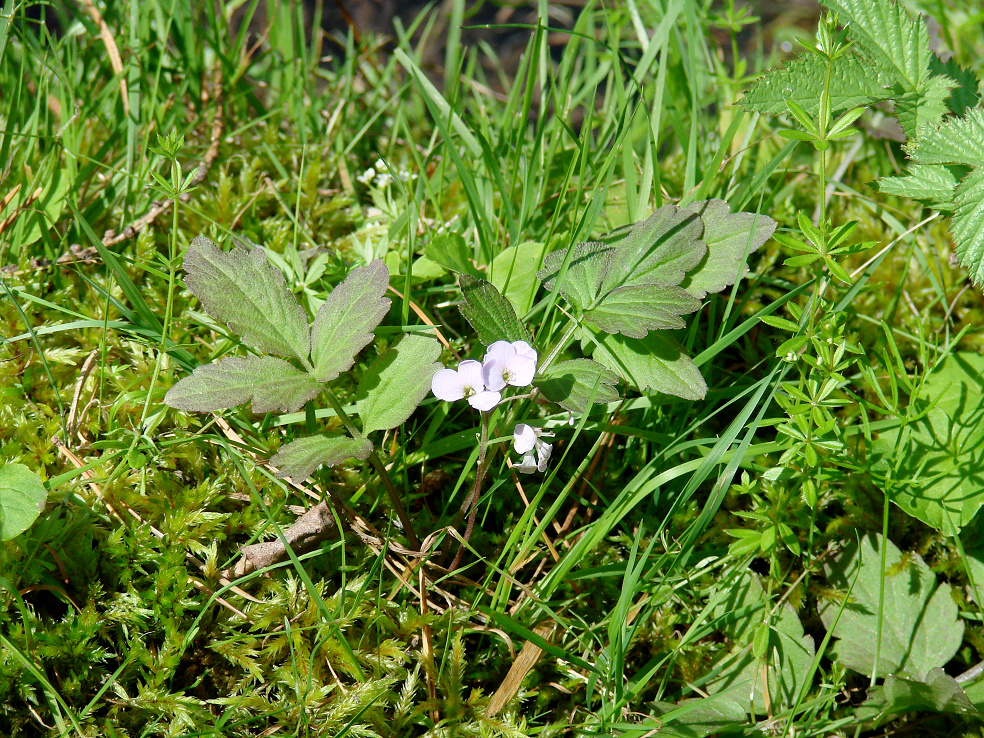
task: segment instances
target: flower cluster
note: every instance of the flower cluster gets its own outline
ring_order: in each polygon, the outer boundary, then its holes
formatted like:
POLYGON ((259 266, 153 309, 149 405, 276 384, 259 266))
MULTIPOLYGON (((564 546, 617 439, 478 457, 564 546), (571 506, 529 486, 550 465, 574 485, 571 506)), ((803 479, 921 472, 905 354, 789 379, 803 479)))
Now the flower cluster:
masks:
POLYGON ((468 360, 461 362, 456 370, 450 369, 439 370, 432 379, 432 393, 440 399, 448 401, 466 399, 472 407, 481 411, 490 411, 502 400, 501 392, 506 386, 525 387, 531 384, 536 371, 537 353, 526 341, 509 342, 498 341, 489 346, 482 362, 468 360))
POLYGON ((514 434, 514 450, 523 457, 519 464, 514 464, 514 468, 523 473, 544 472, 552 451, 552 444, 542 441, 542 437, 552 437, 552 434, 522 423, 515 425, 514 434))

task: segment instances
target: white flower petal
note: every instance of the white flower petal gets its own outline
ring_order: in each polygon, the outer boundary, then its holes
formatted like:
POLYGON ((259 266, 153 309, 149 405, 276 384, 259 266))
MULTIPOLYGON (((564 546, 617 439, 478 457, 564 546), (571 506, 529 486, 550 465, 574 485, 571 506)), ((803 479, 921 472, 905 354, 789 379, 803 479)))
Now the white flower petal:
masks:
POLYGON ((443 400, 448 401, 454 401, 463 398, 464 394, 464 387, 458 372, 454 370, 445 368, 438 371, 432 379, 432 391, 434 395, 443 400))
POLYGON ((536 351, 530 344, 525 341, 516 341, 511 344, 518 356, 523 356, 532 359, 536 363, 538 356, 536 351))
POLYGON ((531 384, 536 371, 536 365, 535 361, 527 357, 516 355, 509 360, 505 368, 509 374, 509 378, 508 383, 513 386, 520 387, 525 387, 531 384))
POLYGON ((458 374, 464 386, 472 388, 475 392, 479 392, 484 389, 485 385, 482 370, 482 366, 478 361, 472 360, 465 360, 459 364, 458 370, 458 374))
POLYGON ((488 347, 484 361, 495 360, 504 365, 516 355, 516 349, 509 343, 505 341, 496 341, 488 347))
POLYGON ((533 450, 536 445, 537 435, 534 428, 521 422, 514 427, 514 448, 517 453, 521 454, 525 454, 533 450))
POLYGON ((536 446, 536 453, 538 460, 538 470, 542 472, 546 469, 547 464, 552 453, 552 445, 544 442, 538 442, 536 446))
POLYGON ((493 358, 487 358, 482 367, 483 380, 484 384, 489 390, 498 391, 502 390, 506 385, 506 381, 503 376, 505 368, 505 364, 493 358))
POLYGON ((535 459, 533 453, 526 453, 518 464, 514 464, 514 468, 518 470, 519 472, 528 474, 537 471, 537 464, 535 459))
POLYGON ((488 411, 494 408, 499 402, 501 398, 501 394, 496 391, 482 391, 469 397, 468 402, 472 407, 481 411, 488 411))

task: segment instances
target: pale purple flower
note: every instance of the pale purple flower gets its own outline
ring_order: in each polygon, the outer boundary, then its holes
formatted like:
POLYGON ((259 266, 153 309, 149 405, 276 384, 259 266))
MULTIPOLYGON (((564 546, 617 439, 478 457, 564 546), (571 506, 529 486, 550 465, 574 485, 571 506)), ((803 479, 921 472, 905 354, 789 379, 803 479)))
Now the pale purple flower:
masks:
POLYGON ((504 341, 498 341, 489 346, 482 365, 484 381, 489 390, 498 391, 509 385, 517 387, 525 387, 531 384, 536 371, 537 353, 525 340, 511 343, 504 341))
POLYGON ((542 440, 542 437, 552 437, 552 434, 522 423, 515 425, 514 434, 514 450, 523 456, 519 464, 514 465, 520 472, 525 473, 542 472, 546 470, 547 464, 552 452, 552 445, 542 440))
POLYGON ((500 392, 487 390, 483 375, 482 364, 474 360, 467 360, 460 363, 457 370, 449 369, 441 369, 434 376, 432 380, 432 393, 440 399, 447 401, 454 401, 465 398, 472 407, 481 411, 488 411, 495 407, 501 399, 500 392))

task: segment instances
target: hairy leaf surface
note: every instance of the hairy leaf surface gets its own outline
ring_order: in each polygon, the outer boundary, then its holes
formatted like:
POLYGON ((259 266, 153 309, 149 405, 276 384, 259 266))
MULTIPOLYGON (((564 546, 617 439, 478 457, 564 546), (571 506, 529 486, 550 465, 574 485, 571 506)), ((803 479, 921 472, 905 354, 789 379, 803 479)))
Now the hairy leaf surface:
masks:
POLYGON ((932 202, 938 208, 951 209, 953 196, 957 185, 957 179, 948 167, 940 165, 909 164, 904 175, 882 178, 877 181, 878 190, 887 194, 932 202))
POLYGON ((482 343, 489 345, 499 340, 510 341, 527 341, 529 336, 511 304, 491 283, 483 279, 477 279, 468 275, 460 275, 459 282, 465 302, 459 308, 462 314, 477 333, 482 343))
POLYGON ((224 253, 209 238, 197 237, 192 242, 184 258, 187 287, 201 302, 206 311, 214 318, 224 323, 249 346, 262 352, 295 358, 307 363, 310 351, 310 334, 305 313, 287 286, 283 274, 270 263, 262 250, 238 247, 224 253))
POLYGON ((323 465, 333 467, 350 458, 361 460, 367 459, 373 448, 372 444, 366 439, 354 439, 348 436, 332 435, 316 435, 295 440, 282 447, 270 460, 271 464, 279 469, 278 476, 290 478, 298 482, 305 480, 319 467, 323 465))
POLYGON ((180 380, 165 395, 165 403, 174 408, 194 412, 208 412, 236 406, 251 401, 253 412, 264 413, 276 410, 294 412, 319 393, 321 386, 311 375, 278 358, 269 356, 223 358, 210 364, 198 366, 191 375, 180 380))
POLYGON ((701 302, 683 288, 658 285, 635 285, 613 289, 598 301, 596 307, 584 313, 584 317, 608 333, 619 333, 635 338, 643 338, 652 330, 684 328, 685 324, 681 316, 692 313, 700 308, 701 302))
POLYGON ((429 335, 407 334, 385 352, 378 357, 360 379, 357 392, 358 398, 357 405, 364 433, 395 428, 407 420, 430 389, 432 378, 442 366, 438 360, 441 350, 438 341, 429 335))
POLYGON ((559 283, 559 291, 569 302, 583 309, 589 307, 596 298, 612 257, 613 247, 601 242, 584 242, 576 245, 571 249, 565 249, 549 253, 544 262, 544 267, 537 275, 548 291, 556 291, 559 283), (565 273, 562 268, 569 252, 571 256, 565 273))
POLYGON ((707 386, 699 370, 677 341, 664 332, 656 331, 640 340, 616 335, 592 334, 590 339, 595 342, 593 358, 610 369, 644 394, 660 392, 691 400, 701 399, 706 395, 707 386))
POLYGON ((389 284, 389 272, 382 260, 375 260, 366 266, 352 270, 345 280, 335 287, 320 308, 313 324, 311 342, 315 377, 322 382, 331 381, 354 364, 355 357, 373 338, 373 332, 385 315, 391 302, 384 296, 389 284))
POLYGON ((618 376, 600 364, 589 359, 573 359, 552 364, 534 380, 534 385, 538 387, 546 398, 573 412, 586 412, 592 403, 606 403, 618 400, 619 396, 615 386, 618 381, 618 376))

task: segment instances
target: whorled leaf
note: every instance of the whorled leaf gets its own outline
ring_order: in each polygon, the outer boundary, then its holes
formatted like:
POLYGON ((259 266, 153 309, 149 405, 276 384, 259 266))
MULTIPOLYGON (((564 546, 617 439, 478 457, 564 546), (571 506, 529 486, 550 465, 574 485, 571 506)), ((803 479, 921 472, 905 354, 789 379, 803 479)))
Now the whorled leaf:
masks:
POLYGON ((37 475, 26 466, 17 463, 0 464, 0 541, 7 541, 19 535, 29 528, 43 511, 47 497, 47 491, 37 475))
POLYGON ((282 447, 270 460, 270 464, 280 469, 277 476, 290 478, 298 482, 305 480, 319 467, 323 465, 333 467, 350 458, 360 460, 367 459, 374 446, 366 439, 355 439, 347 436, 331 435, 315 435, 295 440, 282 447))
POLYGON ((587 359, 575 359, 554 363, 535 378, 534 383, 547 399, 572 412, 586 412, 592 403, 605 403, 617 401, 619 396, 615 386, 618 381, 618 376, 597 362, 587 359))
POLYGON ((249 346, 262 352, 296 358, 307 364, 310 351, 310 334, 305 313, 287 286, 283 274, 270 264, 262 250, 239 247, 224 253, 209 238, 197 237, 192 242, 184 257, 187 287, 201 302, 206 311, 214 318, 224 323, 249 346))
POLYGON ((251 401, 253 412, 264 413, 276 410, 294 412, 320 392, 321 386, 311 375, 278 358, 269 356, 223 358, 210 364, 198 366, 191 375, 180 380, 166 393, 164 402, 171 407, 192 412, 208 412, 236 406, 251 401))
POLYGON ((822 622, 838 640, 834 648, 836 660, 846 668, 869 676, 877 665, 876 676, 894 675, 922 681, 930 670, 945 665, 956 653, 962 641, 964 628, 948 584, 937 585, 936 576, 916 553, 908 553, 905 558, 894 544, 877 534, 869 534, 862 539, 860 547, 851 542, 839 553, 828 559, 824 566, 829 587, 851 594, 847 602, 834 598, 824 601, 819 608, 822 622), (881 546, 885 546, 885 570, 881 567, 881 546), (883 603, 879 628, 879 601, 883 603))
POLYGON ((706 394, 707 386, 699 370, 681 345, 665 332, 654 331, 642 339, 593 333, 587 336, 594 346, 592 355, 594 359, 607 367, 644 394, 660 392, 691 400, 701 400, 706 394))
POLYGON ((385 315, 390 305, 390 300, 383 297, 389 285, 389 272, 382 260, 375 260, 366 266, 352 270, 343 282, 335 287, 320 308, 313 324, 311 334, 312 357, 315 377, 321 382, 331 381, 354 364, 355 357, 373 338, 373 332, 385 315))
POLYGON ((379 356, 362 376, 357 389, 357 405, 364 433, 395 428, 407 420, 430 389, 432 379, 441 366, 438 360, 441 351, 439 343, 433 337, 417 334, 407 334, 385 352, 379 356))
POLYGON ((468 275, 460 275, 459 280, 464 301, 459 310, 478 335, 481 342, 487 346, 499 340, 511 341, 529 341, 529 336, 510 302, 489 282, 483 279, 477 279, 468 275))
POLYGON ((706 255, 696 268, 688 273, 680 286, 700 300, 709 293, 716 293, 733 284, 747 273, 747 256, 761 247, 773 234, 777 225, 776 221, 765 215, 746 212, 732 213, 727 202, 718 198, 691 204, 686 211, 698 214, 704 225, 702 238, 707 248, 706 255))

